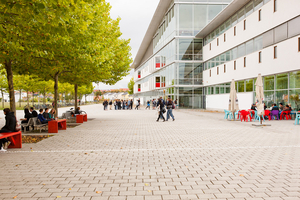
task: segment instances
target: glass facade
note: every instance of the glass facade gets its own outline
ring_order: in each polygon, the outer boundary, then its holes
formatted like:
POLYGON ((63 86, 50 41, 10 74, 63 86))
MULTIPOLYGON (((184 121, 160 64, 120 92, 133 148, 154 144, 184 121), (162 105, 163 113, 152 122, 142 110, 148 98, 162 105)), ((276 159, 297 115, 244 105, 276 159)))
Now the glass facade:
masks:
MULTIPOLYGON (((266 106, 269 107, 274 103, 278 104, 281 103, 284 105, 291 103, 293 109, 300 110, 300 71, 294 71, 296 72, 285 73, 263 77, 265 100, 266 106)), ((236 81, 236 89, 238 93, 245 92, 254 92, 254 99, 255 97, 255 85, 256 79, 248 79, 246 80, 236 81)), ((225 84, 221 84, 212 86, 206 88, 206 94, 208 95, 230 93, 230 82, 225 84), (224 90, 224 93, 220 92, 224 90)), ((255 102, 255 99, 252 100, 255 102)))
MULTIPOLYGON (((138 92, 135 96, 143 99, 144 103, 148 100, 162 96, 171 96, 173 100, 178 99, 179 108, 205 108, 205 90, 202 85, 203 83, 203 40, 195 38, 195 35, 215 17, 222 9, 226 7, 231 0, 174 0, 170 5, 168 10, 165 14, 156 33, 153 38, 153 55, 135 70, 137 74, 136 86, 139 86, 138 92)), ((219 92, 225 92, 224 90, 219 92)))

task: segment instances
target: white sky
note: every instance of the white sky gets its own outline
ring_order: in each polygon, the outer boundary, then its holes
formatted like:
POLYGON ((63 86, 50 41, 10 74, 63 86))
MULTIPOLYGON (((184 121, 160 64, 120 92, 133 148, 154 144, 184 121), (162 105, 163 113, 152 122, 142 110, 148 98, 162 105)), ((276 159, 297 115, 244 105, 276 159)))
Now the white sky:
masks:
MULTIPOLYGON (((127 39, 131 39, 131 49, 132 59, 134 59, 137 53, 141 43, 147 30, 155 11, 158 4, 160 0, 105 0, 110 3, 112 7, 111 12, 111 16, 114 20, 118 17, 122 18, 121 19, 120 24, 121 32, 123 33, 122 38, 127 39)), ((131 74, 126 77, 122 80, 112 86, 106 85, 101 83, 95 88, 102 90, 110 89, 127 88, 128 83, 133 75, 133 70, 131 70, 131 74)))

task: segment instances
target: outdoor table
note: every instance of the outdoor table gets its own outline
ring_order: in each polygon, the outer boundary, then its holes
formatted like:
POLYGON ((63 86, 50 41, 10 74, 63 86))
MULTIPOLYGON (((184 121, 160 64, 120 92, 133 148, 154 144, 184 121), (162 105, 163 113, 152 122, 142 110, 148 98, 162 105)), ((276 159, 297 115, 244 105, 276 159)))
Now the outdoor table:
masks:
POLYGON ((84 116, 79 114, 77 115, 76 116, 76 123, 83 123, 84 119, 84 116))
POLYGON ((297 111, 293 110, 293 112, 292 110, 290 114, 292 118, 294 120, 296 116, 299 111, 297 111))
POLYGON ((60 120, 53 120, 48 122, 48 133, 58 133, 58 130, 66 130, 67 128, 66 119, 62 119, 60 120))

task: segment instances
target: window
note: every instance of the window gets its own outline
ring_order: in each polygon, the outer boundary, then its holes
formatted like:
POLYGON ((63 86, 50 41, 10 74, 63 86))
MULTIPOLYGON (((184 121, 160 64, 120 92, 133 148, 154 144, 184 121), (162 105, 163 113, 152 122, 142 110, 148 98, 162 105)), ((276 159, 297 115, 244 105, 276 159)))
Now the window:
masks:
POLYGON ((219 75, 219 67, 217 67, 217 75, 219 75))
POLYGON ((224 64, 224 73, 226 73, 226 64, 224 64))
POLYGON ((226 34, 224 34, 224 42, 226 42, 226 34))
POLYGON ((258 12, 258 21, 261 21, 261 8, 258 12))
POLYGON ((217 38, 217 46, 219 46, 219 38, 217 38))
POLYGON ((234 61, 234 70, 236 70, 236 61, 234 61))
POLYGON ((211 42, 209 48, 211 51, 211 42))
POLYGON ((277 10, 277 0, 274 0, 274 12, 278 11, 277 10))
POLYGON ((246 57, 244 57, 244 67, 246 67, 246 57))
POLYGON ((278 58, 277 57, 277 46, 275 46, 274 49, 274 59, 278 58))
POLYGON ((236 36, 236 27, 234 27, 234 36, 236 36))
POLYGON ((244 20, 244 30, 246 30, 246 20, 244 20))
POLYGON ((210 78, 211 76, 211 69, 210 71, 210 78))
POLYGON ((259 54, 259 58, 258 59, 260 64, 262 61, 262 52, 260 50, 259 54))

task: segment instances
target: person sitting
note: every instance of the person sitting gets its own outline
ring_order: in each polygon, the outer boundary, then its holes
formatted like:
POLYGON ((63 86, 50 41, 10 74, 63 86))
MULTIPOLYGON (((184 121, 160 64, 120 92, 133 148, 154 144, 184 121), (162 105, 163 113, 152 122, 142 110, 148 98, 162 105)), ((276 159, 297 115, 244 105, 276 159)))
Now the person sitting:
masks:
POLYGON ((32 108, 31 106, 30 111, 33 117, 37 117, 38 115, 36 111, 35 111, 33 107, 32 108))
POLYGON ((75 110, 75 115, 79 115, 80 113, 80 107, 77 107, 75 110))
POLYGON ((49 121, 51 121, 51 119, 45 119, 43 116, 43 109, 38 110, 40 111, 40 115, 39 113, 38 118, 42 124, 48 124, 49 121))
POLYGON ((251 109, 252 110, 256 110, 257 109, 256 104, 252 104, 251 109))
POLYGON ((265 103, 264 104, 264 110, 267 110, 267 107, 265 103))
MULTIPOLYGON (((33 117, 33 115, 29 112, 28 108, 25 108, 24 111, 25 115, 23 119, 19 119, 21 120, 21 124, 25 124, 29 122, 29 119, 33 117)), ((27 125, 26 130, 27 131, 29 131, 29 127, 27 125)), ((22 129, 23 130, 24 130, 23 126, 22 129)))
POLYGON ((276 104, 273 104, 272 110, 279 110, 279 109, 276 104))
MULTIPOLYGON (((5 125, 0 131, 0 133, 5 133, 14 132, 16 127, 16 118, 13 111, 12 113, 9 108, 5 108, 3 111, 5 116, 5 121, 6 119, 5 125)), ((5 138, 1 139, 0 140, 0 151, 7 151, 4 149, 7 148, 9 146, 10 142, 5 138), (3 148, 3 144, 4 146, 5 148, 3 148)))
POLYGON ((290 111, 292 109, 288 106, 290 105, 286 105, 283 109, 283 111, 290 111))
POLYGON ((43 116, 46 120, 50 119, 49 112, 48 108, 45 108, 45 112, 44 110, 43 116))
POLYGON ((279 103, 279 110, 282 111, 283 111, 284 108, 282 103, 279 103))
POLYGON ((49 119, 55 119, 55 117, 56 111, 53 107, 49 113, 49 119))

